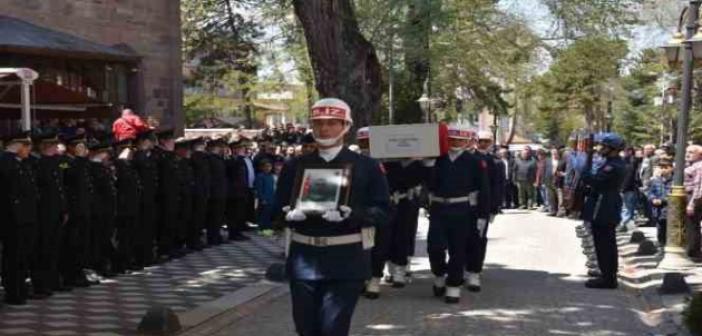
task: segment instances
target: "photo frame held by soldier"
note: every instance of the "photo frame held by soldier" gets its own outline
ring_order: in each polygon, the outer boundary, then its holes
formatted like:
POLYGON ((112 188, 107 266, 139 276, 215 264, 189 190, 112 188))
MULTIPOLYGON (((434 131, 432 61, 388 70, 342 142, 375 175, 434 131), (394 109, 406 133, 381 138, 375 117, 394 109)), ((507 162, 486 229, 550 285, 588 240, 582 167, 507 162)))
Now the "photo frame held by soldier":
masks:
POLYGON ((329 210, 336 210, 339 206, 348 204, 350 192, 352 167, 348 164, 309 164, 299 167, 297 172, 294 190, 291 202, 294 206, 294 208, 299 209, 308 214, 321 214, 329 210))

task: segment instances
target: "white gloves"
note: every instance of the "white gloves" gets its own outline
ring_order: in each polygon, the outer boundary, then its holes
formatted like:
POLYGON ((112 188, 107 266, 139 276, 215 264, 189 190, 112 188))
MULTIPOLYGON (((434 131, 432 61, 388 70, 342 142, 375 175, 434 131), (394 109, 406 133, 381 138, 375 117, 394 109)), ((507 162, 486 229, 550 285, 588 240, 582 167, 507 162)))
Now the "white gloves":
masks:
POLYGON ((301 222, 306 220, 307 218, 303 211, 302 211, 298 209, 291 209, 290 206, 286 206, 281 209, 286 213, 285 218, 285 220, 289 222, 301 222))
POLYGON ((333 222, 337 223, 343 221, 349 217, 352 211, 350 207, 346 206, 340 206, 339 210, 329 210, 325 212, 322 216, 323 219, 329 222, 333 222))
POLYGON ((487 219, 485 219, 481 218, 477 220, 477 228, 479 232, 480 237, 483 237, 487 226, 487 219))

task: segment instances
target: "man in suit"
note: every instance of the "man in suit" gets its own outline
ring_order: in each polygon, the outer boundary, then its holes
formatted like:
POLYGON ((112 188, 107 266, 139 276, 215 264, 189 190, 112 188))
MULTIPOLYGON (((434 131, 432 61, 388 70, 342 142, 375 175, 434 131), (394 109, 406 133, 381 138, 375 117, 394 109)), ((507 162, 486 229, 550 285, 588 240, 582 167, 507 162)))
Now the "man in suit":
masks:
POLYGON ((253 168, 250 172, 247 167, 246 142, 240 139, 229 143, 233 155, 227 162, 228 193, 227 206, 228 240, 239 241, 247 240, 250 238, 243 234, 247 226, 246 222, 249 211, 248 207, 250 200, 249 174, 253 174, 253 168))

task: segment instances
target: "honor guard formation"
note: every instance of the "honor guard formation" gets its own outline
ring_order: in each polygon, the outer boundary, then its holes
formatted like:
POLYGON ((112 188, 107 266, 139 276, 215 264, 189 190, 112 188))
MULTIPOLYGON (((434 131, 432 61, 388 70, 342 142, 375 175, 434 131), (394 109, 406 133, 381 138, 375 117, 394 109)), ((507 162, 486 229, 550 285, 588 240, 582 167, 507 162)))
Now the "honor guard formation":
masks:
MULTIPOLYGON (((309 115, 310 134, 290 132, 283 138, 300 145, 280 156, 273 140, 263 138, 257 155, 251 158, 251 142, 245 137, 177 137, 174 129, 148 127, 129 109, 114 123, 112 136, 98 141, 81 134, 65 135, 19 132, 3 138, 4 149, 0 158, 0 210, 2 214, 2 281, 7 305, 23 305, 29 299, 44 299, 55 293, 98 284, 102 280, 166 262, 210 246, 250 239, 242 233, 256 223, 261 234, 269 237, 275 230, 284 237, 286 262, 295 327, 299 335, 347 336, 358 298, 383 301, 382 288, 402 289, 410 282, 419 218, 428 217, 427 253, 433 278, 425 293, 449 304, 460 303, 462 291, 480 292, 485 283, 481 281, 488 245, 489 227, 504 208, 536 209, 538 205, 551 216, 583 220, 576 230, 588 259, 588 288, 617 289, 618 258, 616 233, 634 219, 638 194, 643 190, 661 244, 665 244, 667 194, 670 190, 673 161, 661 153, 654 164, 650 150, 644 148, 644 161, 636 161, 635 153, 618 134, 575 132, 568 148, 533 151, 527 146, 514 159, 509 149, 494 146, 493 132, 437 123, 429 139, 437 146, 435 156, 384 157, 376 151, 383 127, 358 127, 355 146, 345 145, 354 125, 350 106, 338 98, 324 98, 314 104, 309 115), (656 165, 656 174, 644 175, 656 165)), ((700 147, 690 146, 686 181, 690 186, 690 242, 700 244, 694 230, 697 199, 702 198, 699 186, 702 154, 700 147)), ((699 245, 689 247, 690 256, 699 253, 699 245)), ((400 146, 411 146, 412 140, 400 146)))

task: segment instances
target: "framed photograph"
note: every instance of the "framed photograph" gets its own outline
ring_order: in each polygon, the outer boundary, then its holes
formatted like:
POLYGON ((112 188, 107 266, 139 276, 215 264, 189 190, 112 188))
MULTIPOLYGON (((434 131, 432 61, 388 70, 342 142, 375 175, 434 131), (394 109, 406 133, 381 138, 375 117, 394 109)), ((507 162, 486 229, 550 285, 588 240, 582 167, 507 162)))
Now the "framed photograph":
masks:
POLYGON ((313 165, 304 165, 300 166, 297 172, 296 181, 291 202, 295 209, 299 209, 306 213, 313 214, 321 214, 328 210, 336 210, 339 206, 348 204, 351 184, 351 170, 352 168, 350 164, 339 164, 335 165, 325 164, 317 164, 313 165))

